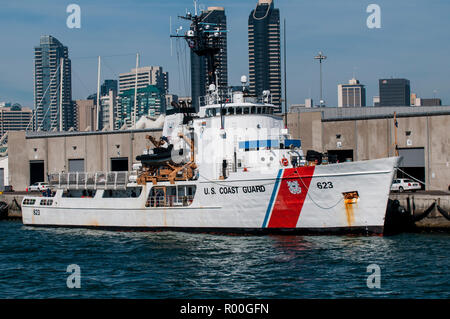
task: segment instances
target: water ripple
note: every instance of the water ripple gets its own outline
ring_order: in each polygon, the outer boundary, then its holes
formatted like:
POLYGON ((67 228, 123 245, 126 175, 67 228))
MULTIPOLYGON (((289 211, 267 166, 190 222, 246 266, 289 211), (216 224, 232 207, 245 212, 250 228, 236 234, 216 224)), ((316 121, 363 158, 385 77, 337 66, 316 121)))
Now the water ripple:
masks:
POLYGON ((0 229, 3 239, 0 243, 0 298, 450 298, 449 258, 450 236, 445 234, 406 234, 388 237, 322 236, 235 236, 165 232, 113 232, 81 229, 49 228, 37 228, 27 227, 18 222, 0 222, 0 229), (81 289, 67 289, 66 281, 69 274, 65 270, 69 264, 78 264, 81 269, 81 289), (381 270, 381 289, 371 289, 367 288, 367 267, 371 264, 377 264, 381 270))

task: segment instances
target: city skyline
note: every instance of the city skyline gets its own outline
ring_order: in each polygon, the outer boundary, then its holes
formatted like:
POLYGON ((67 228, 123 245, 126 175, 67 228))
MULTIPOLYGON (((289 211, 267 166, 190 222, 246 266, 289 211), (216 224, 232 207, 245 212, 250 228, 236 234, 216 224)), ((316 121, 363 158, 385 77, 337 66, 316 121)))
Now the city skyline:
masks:
MULTIPOLYGON (((442 52, 448 52, 449 45, 446 39, 447 22, 442 18, 450 4, 443 1, 429 6, 419 1, 378 2, 382 11, 382 29, 369 29, 366 25, 368 3, 353 2, 344 8, 331 1, 316 3, 312 1, 299 2, 278 0, 275 5, 280 9, 281 19, 287 19, 288 100, 290 104, 300 103, 310 96, 318 102, 319 86, 319 67, 312 57, 320 50, 329 57, 323 64, 324 76, 324 98, 328 106, 337 106, 337 84, 345 82, 354 75, 366 85, 368 102, 378 94, 378 80, 384 78, 408 78, 411 82, 411 91, 424 98, 440 97, 446 105, 450 99, 449 79, 446 73, 450 63, 439 58, 442 52), (326 19, 327 23, 319 23, 318 17, 326 19)), ((177 45, 183 61, 183 52, 189 52, 185 44, 173 40, 173 55, 170 57, 169 16, 172 16, 172 33, 181 24, 186 31, 187 24, 177 19, 176 15, 185 13, 185 8, 193 11, 192 1, 184 1, 143 3, 137 0, 126 5, 115 2, 98 1, 94 4, 83 1, 78 2, 81 8, 81 29, 70 29, 66 27, 66 4, 53 1, 43 1, 38 4, 28 1, 20 3, 6 3, 0 15, 0 29, 9 31, 0 33, 0 38, 7 48, 0 53, 0 100, 33 107, 33 47, 41 35, 50 34, 70 48, 72 63, 73 100, 83 98, 96 91, 97 56, 102 55, 102 79, 118 79, 118 74, 133 68, 136 51, 142 56, 141 65, 162 65, 170 74, 170 92, 179 96, 190 95, 190 85, 181 80, 183 71, 190 66, 177 63, 177 45), (116 19, 127 23, 117 24, 116 19)), ((224 6, 227 13, 228 32, 229 85, 239 84, 240 75, 248 73, 248 50, 247 27, 248 13, 256 6, 257 0, 244 2, 234 1, 199 1, 202 6, 224 6)))

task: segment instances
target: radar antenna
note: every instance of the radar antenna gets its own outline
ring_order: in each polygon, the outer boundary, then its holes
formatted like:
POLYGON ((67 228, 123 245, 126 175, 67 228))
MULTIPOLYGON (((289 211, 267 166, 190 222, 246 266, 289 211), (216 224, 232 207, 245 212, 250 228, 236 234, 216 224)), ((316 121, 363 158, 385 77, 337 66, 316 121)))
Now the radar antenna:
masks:
POLYGON ((216 85, 218 63, 217 56, 220 52, 220 47, 221 39, 220 34, 223 32, 227 32, 227 30, 221 30, 217 24, 213 23, 204 22, 202 15, 198 16, 195 9, 195 14, 187 13, 183 16, 177 16, 180 18, 186 20, 191 21, 190 29, 183 35, 170 35, 171 38, 184 38, 186 41, 189 47, 196 55, 205 57, 207 62, 208 80, 208 87, 212 84, 216 85))

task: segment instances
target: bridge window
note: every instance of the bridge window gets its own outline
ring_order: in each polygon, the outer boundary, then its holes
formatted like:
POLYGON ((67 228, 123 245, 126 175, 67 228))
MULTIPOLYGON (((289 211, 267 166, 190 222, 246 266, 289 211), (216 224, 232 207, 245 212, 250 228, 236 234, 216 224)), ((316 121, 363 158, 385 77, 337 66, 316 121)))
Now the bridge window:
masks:
POLYGON ((102 197, 105 198, 135 198, 139 197, 142 191, 142 187, 127 187, 126 189, 118 190, 113 190, 111 189, 105 190, 102 197))
POLYGON ((35 199, 24 199, 23 203, 21 204, 24 205, 34 205, 35 203, 35 199))
POLYGON ((63 192, 62 197, 73 198, 91 198, 95 197, 96 191, 97 190, 68 190, 63 192))
POLYGON ((146 203, 146 207, 170 207, 189 206, 192 204, 196 191, 196 185, 180 185, 178 186, 156 186, 151 189, 146 203))

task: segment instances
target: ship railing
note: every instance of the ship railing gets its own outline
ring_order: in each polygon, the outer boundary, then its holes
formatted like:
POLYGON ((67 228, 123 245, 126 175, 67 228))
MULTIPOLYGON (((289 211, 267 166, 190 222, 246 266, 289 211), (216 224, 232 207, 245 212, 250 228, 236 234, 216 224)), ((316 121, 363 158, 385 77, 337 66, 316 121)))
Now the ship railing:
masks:
POLYGON ((267 103, 271 104, 272 100, 271 96, 260 96, 240 95, 228 92, 222 92, 218 94, 214 93, 199 97, 199 105, 202 106, 215 104, 238 103, 267 103))
POLYGON ((59 173, 49 174, 49 184, 55 188, 68 189, 126 189, 129 173, 126 171, 118 171, 116 172, 94 172, 96 173, 81 172, 59 173))
POLYGON ((172 195, 168 195, 166 196, 149 196, 146 203, 146 207, 170 207, 189 206, 193 203, 194 196, 184 196, 178 195, 180 196, 172 195))

